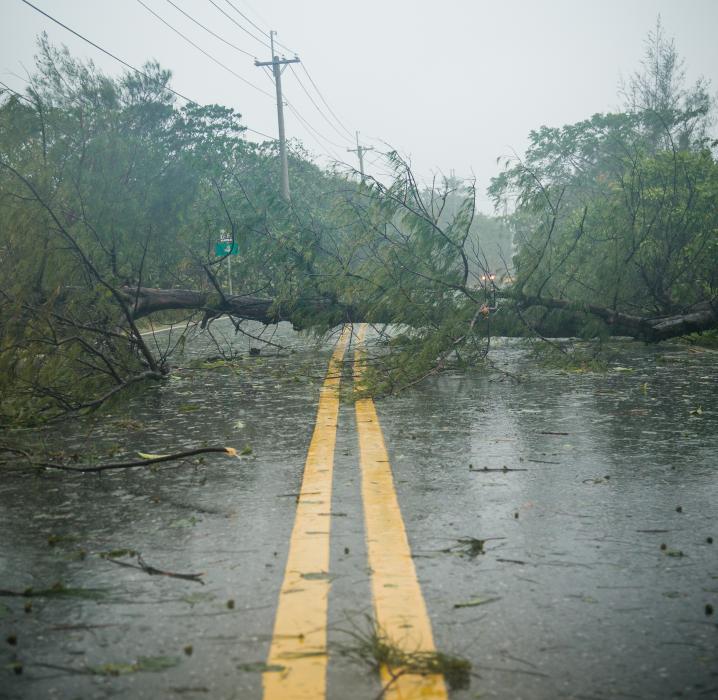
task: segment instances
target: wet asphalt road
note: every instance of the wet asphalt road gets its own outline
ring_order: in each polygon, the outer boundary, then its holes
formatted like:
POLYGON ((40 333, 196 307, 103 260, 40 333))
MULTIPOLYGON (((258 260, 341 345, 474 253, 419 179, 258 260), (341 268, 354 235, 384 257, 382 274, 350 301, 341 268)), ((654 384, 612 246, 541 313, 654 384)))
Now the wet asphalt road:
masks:
MULTIPOLYGON (((469 658, 476 673, 470 688, 451 692, 454 698, 702 698, 718 695, 718 626, 705 607, 718 603, 718 545, 707 543, 718 531, 718 400, 718 353, 622 344, 619 359, 606 374, 568 374, 532 366, 513 342, 495 350, 496 363, 523 377, 519 384, 497 373, 447 374, 377 405, 404 520, 438 649, 469 658), (459 540, 484 539, 484 553, 472 553, 459 540), (473 471, 506 467, 519 471, 473 471)), ((68 589, 61 595, 0 598, 0 698, 261 698, 262 666, 267 656, 307 448, 313 430, 318 394, 329 353, 283 327, 275 338, 297 351, 288 357, 243 357, 239 367, 182 369, 168 384, 136 397, 101 424, 88 423, 41 439, 83 453, 107 454, 111 448, 158 453, 209 443, 252 448, 243 459, 208 456, 203 465, 102 475, 4 473, 0 485, 0 589, 47 589, 59 581, 68 589), (148 574, 111 563, 98 555, 120 547, 141 551, 147 564, 172 572, 204 572, 205 584, 148 574), (24 665, 21 676, 12 671, 17 660, 24 665)), ((382 688, 374 672, 339 653, 372 614, 353 406, 342 405, 337 436, 331 528, 328 698, 375 698, 382 688)), ((194 357, 215 354, 204 337, 192 344, 194 357)))

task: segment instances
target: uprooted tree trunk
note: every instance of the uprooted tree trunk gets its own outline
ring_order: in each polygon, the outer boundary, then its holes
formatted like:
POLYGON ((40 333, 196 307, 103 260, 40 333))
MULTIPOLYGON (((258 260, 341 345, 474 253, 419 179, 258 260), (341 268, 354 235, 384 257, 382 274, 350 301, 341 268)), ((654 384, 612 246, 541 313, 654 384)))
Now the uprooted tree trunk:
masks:
MULTIPOLYGON (((283 321, 295 321, 297 308, 306 313, 324 313, 335 310, 338 321, 384 323, 392 320, 364 314, 357 308, 336 303, 328 299, 315 299, 303 301, 285 309, 273 299, 242 295, 221 297, 215 293, 178 289, 156 289, 143 287, 138 289, 123 288, 122 292, 132 299, 135 320, 160 311, 190 309, 202 310, 211 315, 228 314, 244 319, 273 324, 283 321)), ((507 293, 504 297, 523 308, 537 306, 579 313, 588 313, 601 319, 619 335, 625 335, 649 342, 656 342, 697 332, 718 328, 718 303, 702 302, 679 314, 651 317, 632 315, 595 304, 578 304, 568 300, 537 297, 514 297, 507 293)))
POLYGON ((161 311, 178 310, 196 310, 205 312, 206 318, 226 314, 245 320, 253 320, 269 325, 289 320, 297 327, 302 327, 311 315, 330 314, 336 318, 337 323, 370 321, 377 323, 391 322, 391 319, 377 316, 366 318, 354 307, 336 302, 327 298, 302 299, 293 301, 291 305, 283 305, 274 299, 245 295, 220 295, 216 292, 181 289, 159 289, 142 287, 136 288, 124 287, 119 290, 133 310, 133 319, 139 319, 161 311))

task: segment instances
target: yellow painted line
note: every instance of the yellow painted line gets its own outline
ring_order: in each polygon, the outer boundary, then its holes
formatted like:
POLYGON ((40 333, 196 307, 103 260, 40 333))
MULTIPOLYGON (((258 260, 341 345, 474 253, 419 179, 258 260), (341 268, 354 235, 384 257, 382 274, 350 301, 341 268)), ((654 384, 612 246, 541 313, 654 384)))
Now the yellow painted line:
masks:
MULTIPOLYGON (((380 424, 373 401, 366 397, 357 401, 355 407, 360 453, 362 487, 369 566, 372 573, 371 584, 376 625, 387 637, 407 652, 436 652, 430 622, 416 573, 398 501, 380 424)), ((443 676, 438 674, 423 676, 384 667, 381 671, 382 681, 388 686, 384 697, 388 700, 446 700, 448 696, 443 676)), ((362 382, 364 351, 358 347, 355 354, 355 381, 362 382)), ((358 334, 359 342, 363 341, 366 327, 362 325, 358 334)))
POLYGON ((308 452, 286 567, 276 615, 273 636, 267 663, 271 666, 284 667, 282 671, 268 671, 263 674, 264 700, 322 700, 326 692, 327 644, 327 612, 330 583, 328 574, 330 555, 330 520, 334 455, 339 406, 341 363, 351 331, 345 326, 331 358, 325 380, 321 389, 315 428, 308 452))

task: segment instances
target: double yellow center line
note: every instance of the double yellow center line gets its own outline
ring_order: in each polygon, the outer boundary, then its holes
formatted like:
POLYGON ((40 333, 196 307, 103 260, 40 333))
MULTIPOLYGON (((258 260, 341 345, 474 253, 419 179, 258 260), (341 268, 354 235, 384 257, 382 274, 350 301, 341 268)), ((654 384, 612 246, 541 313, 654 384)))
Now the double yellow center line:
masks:
MULTIPOLYGON (((321 391, 315 428, 308 452, 284 578, 280 594, 268 663, 272 670, 263 675, 264 700, 323 700, 326 696, 327 644, 327 618, 329 589, 330 523, 334 451, 339 410, 339 391, 342 362, 351 333, 351 327, 345 327, 333 353, 321 391)), ((371 585, 376 625, 390 640, 410 652, 435 652, 431 627, 412 558, 380 425, 373 401, 366 397, 355 403, 369 568, 372 572, 371 585)), ((420 676, 395 669, 382 668, 382 680, 387 686, 385 697, 396 700, 444 700, 448 695, 441 675, 420 676)), ((357 337, 359 346, 355 352, 355 379, 361 382, 364 370, 364 352, 362 347, 366 326, 361 326, 357 337)))

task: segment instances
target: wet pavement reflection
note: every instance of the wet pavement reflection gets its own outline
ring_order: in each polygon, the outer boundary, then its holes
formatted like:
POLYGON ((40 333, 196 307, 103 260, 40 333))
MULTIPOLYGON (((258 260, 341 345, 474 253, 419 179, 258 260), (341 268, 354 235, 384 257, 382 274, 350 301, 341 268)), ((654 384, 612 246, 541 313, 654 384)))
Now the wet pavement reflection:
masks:
MULTIPOLYGON (((522 343, 500 340, 491 357, 500 370, 448 373, 377 405, 412 551, 439 649, 469 658, 476 673, 470 689, 454 691, 455 698, 618 698, 708 697, 718 692, 718 626, 709 612, 718 601, 718 556, 712 539, 717 533, 718 353, 674 345, 652 346, 615 342, 615 358, 605 373, 576 373, 545 369, 531 361, 522 343)), ((229 445, 246 454, 239 459, 207 454, 201 463, 92 475, 4 470, 0 487, 0 589, 32 596, 0 595, 2 639, 0 698, 258 698, 304 463, 332 340, 320 345, 283 325, 273 337, 282 350, 233 334, 227 321, 218 321, 215 332, 233 340, 237 356, 227 364, 207 334, 194 337, 171 379, 110 408, 109 415, 43 431, 34 438, 51 449, 96 456, 164 453, 205 445, 229 445), (202 583, 158 575, 112 562, 138 563, 120 550, 140 551, 147 565, 169 572, 202 573, 202 583)), ((331 524, 330 650, 341 648, 371 612, 353 409, 347 402, 340 411, 331 524)), ((329 663, 329 698, 374 698, 381 689, 372 672, 336 654, 329 663)))

